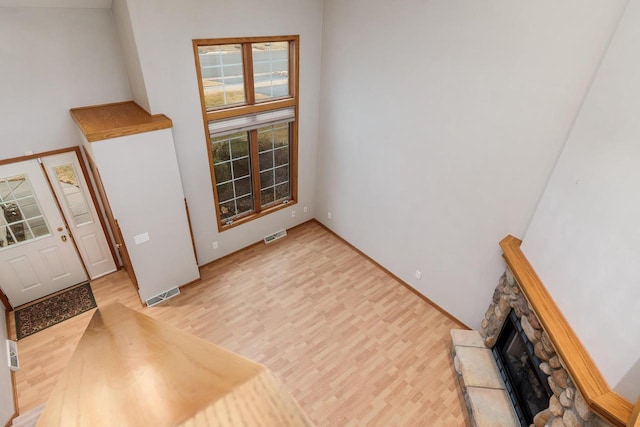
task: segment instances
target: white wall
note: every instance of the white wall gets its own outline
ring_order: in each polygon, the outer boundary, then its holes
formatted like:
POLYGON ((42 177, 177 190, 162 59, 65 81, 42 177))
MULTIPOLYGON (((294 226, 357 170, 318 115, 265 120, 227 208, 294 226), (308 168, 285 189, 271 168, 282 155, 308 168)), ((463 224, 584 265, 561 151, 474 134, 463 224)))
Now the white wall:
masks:
POLYGON ((144 81, 144 77, 142 73, 138 49, 136 44, 130 16, 126 0, 114 0, 112 9, 115 22, 123 53, 133 100, 145 110, 150 111, 149 99, 144 81))
POLYGON ((0 8, 0 125, 2 132, 0 143, 0 159, 24 155, 25 151, 38 152, 79 145, 80 141, 68 110, 73 107, 127 100, 131 97, 123 60, 110 9, 28 8, 0 8))
POLYGON ((89 143, 114 215, 120 226, 134 269, 142 300, 146 300, 174 287, 183 285, 200 278, 194 255, 185 210, 183 193, 177 163, 171 129, 159 130, 89 143), (136 244, 135 236, 148 232, 149 238, 147 242, 136 244))
POLYGON ((631 0, 578 118, 525 237, 522 248, 571 325, 612 387, 634 403, 640 391, 640 313, 638 305, 640 298, 640 85, 640 0, 631 0))
POLYGON ((172 119, 174 124, 173 133, 185 193, 188 200, 198 255, 198 262, 202 264, 260 240, 268 233, 293 226, 314 217, 317 138, 321 56, 322 0, 248 0, 236 1, 212 0, 207 2, 192 0, 177 2, 169 0, 127 0, 130 17, 144 81, 152 113, 164 113, 172 119), (299 33, 301 46, 300 75, 298 204, 218 234, 207 152, 207 145, 202 118, 192 43, 191 39, 244 36, 286 35, 299 33), (212 241, 219 242, 219 249, 212 250, 212 241), (303 213, 303 206, 308 206, 308 213, 303 213), (291 211, 296 211, 295 219, 291 217, 291 211))
POLYGON ((8 368, 8 363, 5 344, 7 338, 6 327, 5 307, 0 303, 0 425, 5 425, 12 417, 14 413, 13 391, 11 377, 11 372, 8 368))
POLYGON ((322 222, 469 326, 478 328, 504 266, 498 242, 508 234, 523 235, 575 117, 622 12, 625 0, 583 0, 530 2, 450 0, 406 0, 399 5, 383 0, 326 0, 324 20, 317 214, 322 222), (414 277, 416 269, 423 272, 421 281, 414 277), (327 220, 327 211, 332 211, 333 220, 327 220))

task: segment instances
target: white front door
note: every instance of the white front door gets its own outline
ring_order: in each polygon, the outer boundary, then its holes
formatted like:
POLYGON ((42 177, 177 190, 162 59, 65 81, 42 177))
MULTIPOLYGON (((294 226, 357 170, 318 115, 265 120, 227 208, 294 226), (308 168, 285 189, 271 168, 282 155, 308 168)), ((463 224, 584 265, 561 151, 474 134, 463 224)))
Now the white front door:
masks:
POLYGON ((0 286, 9 299, 13 307, 23 304, 87 280, 87 275, 73 243, 69 237, 65 225, 40 165, 35 159, 0 166, 0 286))
POLYGON ((88 185, 75 152, 67 152, 59 154, 42 157, 42 160, 70 230, 75 240, 78 250, 91 279, 95 279, 106 274, 116 271, 116 266, 95 207, 92 200, 88 185))

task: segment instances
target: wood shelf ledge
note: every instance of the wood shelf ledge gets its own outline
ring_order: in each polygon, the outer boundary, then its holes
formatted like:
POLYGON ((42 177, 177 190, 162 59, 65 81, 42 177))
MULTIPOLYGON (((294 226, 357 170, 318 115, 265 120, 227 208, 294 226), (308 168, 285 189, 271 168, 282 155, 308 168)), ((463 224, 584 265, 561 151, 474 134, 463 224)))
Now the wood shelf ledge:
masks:
POLYGON ((92 142, 162 129, 172 128, 172 120, 162 114, 151 115, 133 101, 74 108, 70 110, 71 115, 83 133, 88 142, 92 142))
POLYGON ((509 235, 500 242, 504 258, 506 262, 539 319, 541 324, 551 340, 557 352, 563 360, 574 382, 592 411, 616 426, 637 426, 632 418, 633 404, 613 391, 608 384, 560 310, 533 268, 521 250, 520 246, 522 241, 513 236, 509 235))

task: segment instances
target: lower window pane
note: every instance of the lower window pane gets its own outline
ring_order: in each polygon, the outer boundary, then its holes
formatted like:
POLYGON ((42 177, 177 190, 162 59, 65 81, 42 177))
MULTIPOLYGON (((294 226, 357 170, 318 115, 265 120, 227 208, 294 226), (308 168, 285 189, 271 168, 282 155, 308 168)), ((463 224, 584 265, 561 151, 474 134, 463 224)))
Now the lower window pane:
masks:
POLYGON ((226 183, 217 185, 218 195, 218 201, 223 202, 233 198, 233 184, 230 182, 226 183))
POLYGON ((289 181, 289 169, 288 165, 286 166, 279 167, 275 169, 275 181, 277 184, 284 183, 289 181))
POLYGON ((289 163, 289 151, 288 147, 285 147, 274 150, 274 152, 275 166, 279 166, 284 165, 289 163))
POLYGON ((222 222, 235 216, 235 205, 234 201, 230 201, 228 202, 222 203, 219 205, 220 211, 220 218, 222 222))
POLYGON ((232 220, 291 199, 291 169, 290 162, 291 131, 292 127, 290 123, 281 124, 265 126, 249 132, 240 132, 210 139, 219 209, 219 219, 222 224, 231 224, 232 220), (254 185, 259 184, 260 198, 260 206, 256 205, 257 201, 254 185), (255 183, 252 175, 254 168, 261 173, 255 183))
POLYGON ((237 158, 249 156, 249 147, 246 138, 243 134, 239 134, 240 136, 235 138, 231 140, 231 151, 233 159, 237 158))
POLYGON ((225 139, 225 140, 214 142, 212 140, 211 147, 212 157, 215 164, 221 162, 226 161, 230 159, 230 152, 229 141, 225 139))
POLYGON ((275 201, 274 194, 274 188, 272 187, 268 189, 266 189, 261 191, 261 202, 262 206, 265 206, 274 202, 275 201))
POLYGON ((253 210, 253 199, 250 195, 248 196, 237 199, 237 215, 239 215, 253 210))
POLYGON ((260 154, 259 157, 260 171, 263 171, 268 169, 273 168, 273 154, 271 150, 268 151, 260 154))
POLYGON ((275 187, 275 196, 276 200, 280 200, 284 199, 289 198, 289 185, 287 182, 286 184, 282 184, 275 187))
POLYGON ((250 175, 249 158, 242 159, 233 161, 233 173, 234 179, 240 178, 245 176, 250 175))
POLYGON ((264 207, 286 199, 290 199, 289 180, 289 158, 290 124, 279 124, 258 129, 259 148, 260 152, 259 157, 261 176, 260 175, 261 201, 261 205, 264 207))
POLYGON ((272 186, 274 182, 273 174, 273 170, 267 170, 269 171, 262 172, 260 175, 260 180, 261 188, 266 188, 272 186))
POLYGON ((214 168, 220 215, 220 222, 225 223, 238 216, 254 210, 252 186, 249 136, 249 132, 239 132, 230 135, 211 138, 211 144, 214 164, 214 168))
POLYGON ((248 177, 236 181, 235 183, 235 187, 236 197, 245 196, 243 195, 251 194, 251 182, 249 178, 248 177))
POLYGON ((216 182, 223 182, 231 180, 232 176, 231 175, 231 165, 228 161, 227 163, 218 164, 214 166, 216 182))

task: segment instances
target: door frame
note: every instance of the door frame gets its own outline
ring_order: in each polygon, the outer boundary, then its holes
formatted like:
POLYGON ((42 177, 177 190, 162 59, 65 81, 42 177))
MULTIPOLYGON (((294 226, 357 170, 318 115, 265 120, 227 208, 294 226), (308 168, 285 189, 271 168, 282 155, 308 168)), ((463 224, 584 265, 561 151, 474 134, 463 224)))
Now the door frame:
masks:
MULTIPOLYGON (((111 208, 102 180, 99 170, 95 162, 89 153, 85 153, 87 160, 90 169, 104 210, 104 214, 108 221, 113 237, 113 241, 120 257, 121 264, 118 269, 123 268, 127 273, 139 297, 139 287, 137 279, 118 221, 115 217, 111 208)), ((144 302, 140 300, 142 305, 144 306, 144 302)))
MULTIPOLYGON (((13 163, 41 158, 64 153, 75 152, 84 177, 87 183, 92 202, 96 209, 103 232, 106 238, 111 255, 117 268, 121 269, 122 267, 118 261, 110 236, 109 230, 104 218, 104 213, 102 209, 102 205, 98 203, 94 188, 94 183, 87 169, 86 160, 80 146, 70 147, 5 159, 0 159, 0 166, 13 163)), ((67 219, 60 207, 61 202, 53 188, 46 171, 42 170, 50 191, 57 204, 63 219, 66 223, 67 219)), ((0 288, 0 300, 3 304, 7 312, 14 311, 5 293, 0 288)), ((86 267, 83 260, 78 251, 74 235, 70 234, 75 249, 81 261, 83 267, 86 272, 86 267)))

